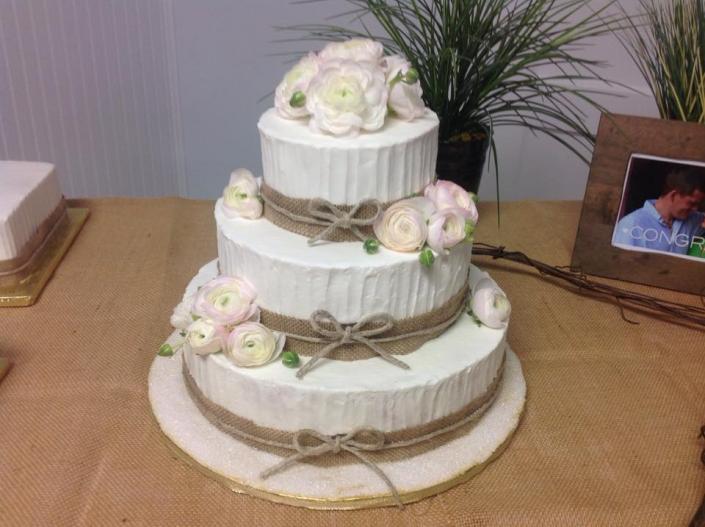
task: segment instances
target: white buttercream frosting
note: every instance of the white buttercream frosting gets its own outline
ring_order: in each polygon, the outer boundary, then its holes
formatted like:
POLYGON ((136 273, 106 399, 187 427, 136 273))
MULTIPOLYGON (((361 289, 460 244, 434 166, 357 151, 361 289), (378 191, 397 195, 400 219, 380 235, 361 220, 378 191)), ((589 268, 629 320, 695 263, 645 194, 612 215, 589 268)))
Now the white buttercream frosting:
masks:
POLYGON ((365 199, 376 199, 385 202, 402 199, 420 191, 434 180, 438 134, 438 117, 428 109, 422 116, 410 122, 389 117, 380 130, 351 137, 333 137, 312 132, 304 120, 287 120, 278 115, 275 109, 270 109, 261 116, 258 125, 260 131, 264 180, 267 185, 288 197, 297 198, 323 198, 335 204, 355 204, 365 199))
POLYGON ((57 208, 62 196, 53 165, 46 163, 11 161, 0 161, 0 261, 16 258, 40 225, 57 208))
MULTIPOLYGON (((225 408, 262 426, 292 431, 308 427, 327 434, 343 433, 359 427, 371 427, 385 432, 416 426, 449 415, 485 393, 498 373, 504 357, 506 331, 477 326, 466 314, 459 321, 441 336, 428 342, 415 352, 399 357, 410 366, 410 370, 400 369, 378 358, 350 362, 324 360, 302 380, 295 377, 296 371, 275 362, 259 368, 237 368, 220 353, 201 357, 187 351, 184 355, 188 368, 196 383, 209 399, 225 408)), ((215 261, 201 269, 187 289, 194 290, 218 273, 215 261)), ((473 267, 471 274, 471 284, 488 275, 473 267)))
POLYGON ((401 253, 382 248, 375 255, 366 254, 360 242, 325 243, 312 247, 307 244, 307 238, 280 228, 265 219, 251 220, 225 217, 220 200, 216 205, 215 212, 218 234, 218 250, 221 273, 247 279, 257 292, 257 303, 261 308, 297 318, 308 319, 315 310, 322 309, 329 310, 340 322, 355 322, 365 315, 382 311, 398 319, 420 315, 441 306, 462 289, 467 280, 472 248, 470 243, 464 243, 452 249, 448 255, 440 255, 430 269, 420 265, 417 253, 401 253))

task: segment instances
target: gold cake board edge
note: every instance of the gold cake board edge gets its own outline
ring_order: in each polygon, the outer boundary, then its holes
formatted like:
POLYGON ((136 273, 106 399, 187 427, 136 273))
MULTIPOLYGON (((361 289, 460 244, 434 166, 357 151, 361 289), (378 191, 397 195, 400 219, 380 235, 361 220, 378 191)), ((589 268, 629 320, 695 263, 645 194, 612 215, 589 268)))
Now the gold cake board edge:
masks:
POLYGON ((89 208, 74 208, 68 207, 65 216, 60 220, 60 224, 37 254, 33 258, 27 267, 14 275, 0 276, 0 307, 26 307, 34 304, 85 223, 89 215, 89 208))
MULTIPOLYGON (((227 475, 198 461, 176 442, 162 427, 154 405, 152 379, 157 361, 173 360, 174 357, 155 357, 150 369, 149 378, 149 393, 151 416, 167 449, 181 462, 197 470, 202 474, 238 494, 244 494, 276 503, 316 510, 352 510, 391 506, 397 505, 390 493, 381 493, 373 495, 359 495, 343 498, 327 498, 272 491, 253 486, 231 475, 227 475)), ((437 482, 425 487, 399 493, 402 503, 409 504, 435 495, 468 481, 479 474, 505 451, 522 422, 527 402, 526 386, 522 369, 518 357, 509 347, 506 352, 513 355, 513 360, 517 362, 518 370, 514 375, 524 387, 520 403, 510 411, 515 418, 512 428, 506 430, 504 439, 494 447, 493 451, 482 461, 466 466, 443 481, 437 482)), ((489 415, 485 415, 468 430, 468 434, 489 415)), ((501 393, 495 404, 500 403, 501 393)), ((517 382, 509 380, 505 377, 505 382, 517 382)))
MULTIPOLYGON (((396 505, 391 495, 361 496, 336 500, 276 493, 266 491, 249 486, 237 480, 219 473, 199 463, 177 445, 160 428, 160 434, 167 447, 180 461, 194 468, 204 475, 236 493, 248 495, 276 503, 316 510, 356 510, 392 506, 396 505)), ((426 488, 406 493, 400 493, 400 498, 403 504, 410 504, 441 493, 468 481, 482 472, 487 466, 500 457, 511 441, 523 418, 523 406, 522 414, 516 426, 506 438, 485 461, 467 468, 445 481, 426 488)), ((158 424, 156 417, 152 414, 154 422, 158 424)))

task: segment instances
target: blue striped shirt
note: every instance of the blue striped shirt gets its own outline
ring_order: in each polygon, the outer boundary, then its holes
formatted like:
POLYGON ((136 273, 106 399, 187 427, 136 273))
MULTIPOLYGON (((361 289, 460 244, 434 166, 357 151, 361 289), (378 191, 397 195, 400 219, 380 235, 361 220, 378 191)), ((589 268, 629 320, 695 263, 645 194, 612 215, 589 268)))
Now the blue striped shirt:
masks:
POLYGON ((613 244, 626 245, 654 250, 679 254, 687 254, 694 236, 698 235, 702 230, 701 225, 705 217, 703 213, 693 212, 684 220, 673 219, 672 226, 667 225, 654 206, 655 200, 647 200, 642 207, 623 217, 618 223, 612 238, 613 244))

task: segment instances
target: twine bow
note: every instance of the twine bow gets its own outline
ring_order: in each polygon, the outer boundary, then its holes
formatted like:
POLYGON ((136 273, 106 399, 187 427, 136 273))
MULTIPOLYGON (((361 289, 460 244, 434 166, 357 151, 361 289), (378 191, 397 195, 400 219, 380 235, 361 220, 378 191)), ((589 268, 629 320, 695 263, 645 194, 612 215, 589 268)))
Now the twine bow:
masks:
POLYGON ((337 454, 343 451, 351 453, 381 478, 390 490, 397 505, 403 507, 398 491, 387 475, 373 462, 361 453, 367 451, 378 451, 384 449, 385 443, 385 436, 381 431, 370 429, 359 429, 346 434, 330 435, 325 435, 310 429, 303 429, 294 434, 290 448, 297 452, 259 474, 261 478, 265 479, 290 467, 303 459, 321 456, 327 454, 337 454))
POLYGON ((364 316, 356 324, 342 325, 329 311, 317 310, 311 315, 310 322, 312 329, 321 337, 314 340, 329 343, 319 351, 297 372, 296 377, 301 378, 312 369, 319 360, 326 357, 337 348, 347 344, 356 343, 363 344, 387 362, 404 369, 409 369, 408 365, 395 357, 377 344, 378 340, 385 341, 389 339, 376 338, 391 329, 394 325, 394 320, 388 313, 377 313, 364 316))
POLYGON ((325 239, 337 229, 344 229, 349 230, 363 242, 368 236, 359 228, 364 227, 372 226, 383 210, 381 202, 375 199, 371 199, 362 201, 353 206, 349 211, 343 209, 324 199, 317 198, 310 200, 308 207, 308 212, 312 218, 320 220, 320 224, 327 225, 324 229, 316 235, 308 239, 308 244, 311 245, 321 240, 325 239), (362 208, 369 205, 373 210, 373 214, 368 217, 356 217, 362 208))

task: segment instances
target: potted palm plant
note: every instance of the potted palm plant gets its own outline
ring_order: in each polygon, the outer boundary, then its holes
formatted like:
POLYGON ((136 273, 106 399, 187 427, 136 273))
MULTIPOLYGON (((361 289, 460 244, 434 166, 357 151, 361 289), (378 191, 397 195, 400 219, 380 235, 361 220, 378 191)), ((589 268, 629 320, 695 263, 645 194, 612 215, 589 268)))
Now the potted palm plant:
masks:
POLYGON ((620 16, 606 14, 610 3, 596 11, 588 10, 586 0, 345 0, 351 8, 341 15, 354 21, 347 25, 317 24, 290 26, 285 29, 303 32, 308 40, 336 40, 359 37, 373 38, 383 43, 388 52, 404 55, 418 72, 425 104, 436 113, 440 120, 437 172, 441 178, 457 182, 469 190, 477 193, 488 147, 496 167, 497 153, 493 130, 499 126, 518 125, 551 137, 587 162, 595 138, 585 123, 584 103, 599 108, 592 97, 595 91, 579 88, 595 80, 606 81, 599 73, 600 62, 581 57, 576 50, 590 39, 609 32, 619 26, 620 16), (369 18, 373 18, 381 34, 370 32, 369 18))

